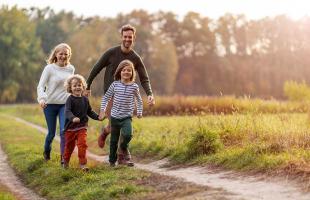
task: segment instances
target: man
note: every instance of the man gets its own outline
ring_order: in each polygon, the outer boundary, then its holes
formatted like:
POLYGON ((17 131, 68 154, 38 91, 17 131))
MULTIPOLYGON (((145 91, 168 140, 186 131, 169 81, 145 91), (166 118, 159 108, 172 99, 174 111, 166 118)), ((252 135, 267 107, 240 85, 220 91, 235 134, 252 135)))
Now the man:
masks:
MULTIPOLYGON (((106 93, 109 87, 114 80, 114 74, 119 63, 124 60, 127 59, 133 62, 135 69, 138 75, 142 86, 148 97, 147 99, 149 107, 155 104, 155 100, 153 96, 149 78, 145 67, 143 62, 141 58, 133 49, 134 42, 136 38, 136 30, 133 26, 129 25, 124 25, 121 29, 121 38, 122 42, 121 45, 108 49, 101 57, 93 67, 87 80, 87 86, 86 95, 90 95, 90 88, 93 80, 103 68, 106 68, 104 78, 104 93, 106 93)), ((104 127, 101 134, 98 139, 98 143, 99 147, 103 148, 105 144, 106 137, 111 133, 109 120, 108 126, 104 127)), ((112 103, 112 99, 108 105, 106 111, 106 115, 108 119, 110 118, 112 103)), ((126 152, 122 152, 125 154, 125 158, 128 162, 131 156, 128 150, 126 152)))

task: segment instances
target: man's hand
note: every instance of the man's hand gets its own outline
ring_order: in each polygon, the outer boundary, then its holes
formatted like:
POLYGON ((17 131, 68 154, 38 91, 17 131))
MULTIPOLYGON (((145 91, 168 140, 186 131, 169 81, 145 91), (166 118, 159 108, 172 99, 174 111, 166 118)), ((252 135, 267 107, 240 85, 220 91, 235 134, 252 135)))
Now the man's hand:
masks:
POLYGON ((153 95, 151 95, 147 97, 148 101, 149 102, 147 102, 149 106, 151 106, 155 105, 155 100, 153 95))
POLYGON ((41 108, 44 108, 42 109, 46 108, 47 104, 46 104, 45 100, 40 100, 39 104, 41 108))
POLYGON ((80 119, 78 117, 74 117, 72 121, 75 123, 79 123, 80 121, 80 119))
POLYGON ((140 115, 137 115, 137 118, 142 118, 142 114, 138 114, 140 115))
POLYGON ((83 93, 83 95, 88 97, 91 96, 91 90, 84 90, 83 93))

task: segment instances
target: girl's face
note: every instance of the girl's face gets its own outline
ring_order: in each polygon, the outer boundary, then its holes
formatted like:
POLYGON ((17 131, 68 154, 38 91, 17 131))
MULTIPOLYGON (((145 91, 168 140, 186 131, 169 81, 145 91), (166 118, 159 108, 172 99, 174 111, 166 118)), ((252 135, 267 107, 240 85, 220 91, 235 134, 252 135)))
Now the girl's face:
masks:
POLYGON ((71 83, 71 90, 73 95, 76 96, 81 97, 83 92, 84 88, 82 84, 79 80, 75 79, 73 79, 71 83))
POLYGON ((57 51, 55 57, 56 55, 57 60, 56 64, 58 64, 60 66, 65 66, 69 63, 70 53, 69 49, 62 47, 64 48, 61 48, 57 51))
POLYGON ((130 66, 125 66, 121 71, 121 80, 126 82, 130 82, 133 74, 132 67, 130 66))

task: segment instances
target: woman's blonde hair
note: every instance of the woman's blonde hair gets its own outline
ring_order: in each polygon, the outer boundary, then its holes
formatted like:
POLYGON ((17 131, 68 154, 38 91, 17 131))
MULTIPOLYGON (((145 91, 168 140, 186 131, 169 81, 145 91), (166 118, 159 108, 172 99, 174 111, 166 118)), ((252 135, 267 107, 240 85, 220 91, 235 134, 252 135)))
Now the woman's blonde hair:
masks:
POLYGON ((79 84, 80 83, 81 83, 83 87, 83 90, 85 90, 87 86, 87 84, 84 77, 78 74, 74 74, 74 75, 69 76, 66 80, 64 85, 66 89, 66 90, 68 93, 72 93, 72 88, 71 90, 72 85, 72 81, 75 80, 77 80, 79 84))
POLYGON ((61 44, 56 45, 52 50, 50 54, 48 59, 45 61, 49 64, 55 63, 57 62, 57 58, 56 55, 59 51, 61 49, 65 48, 69 50, 68 61, 68 65, 70 62, 69 63, 72 53, 71 47, 68 44, 64 43, 59 43, 61 44))
POLYGON ((121 72, 124 67, 129 66, 131 67, 132 71, 132 75, 130 79, 130 81, 133 81, 131 82, 135 81, 136 75, 135 68, 134 70, 134 65, 131 61, 126 59, 126 60, 121 61, 116 70, 114 74, 114 80, 121 80, 121 72))

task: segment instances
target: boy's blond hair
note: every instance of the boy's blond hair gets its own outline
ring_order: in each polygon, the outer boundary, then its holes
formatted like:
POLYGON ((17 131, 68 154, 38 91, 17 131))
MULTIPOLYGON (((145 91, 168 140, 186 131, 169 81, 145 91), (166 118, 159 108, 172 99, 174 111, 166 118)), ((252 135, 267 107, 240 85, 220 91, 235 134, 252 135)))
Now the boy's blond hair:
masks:
POLYGON ((124 67, 129 66, 131 67, 132 71, 132 75, 130 79, 131 82, 134 82, 136 77, 136 73, 135 70, 134 65, 131 61, 126 59, 126 60, 121 61, 116 70, 114 76, 114 80, 121 80, 121 72, 124 67))
POLYGON ((56 45, 52 50, 50 54, 48 59, 45 61, 49 64, 55 63, 57 62, 57 58, 56 55, 59 50, 63 48, 65 48, 69 50, 68 61, 68 65, 70 62, 69 63, 72 53, 71 47, 68 44, 64 43, 59 43, 61 44, 56 45))
POLYGON ((78 82, 82 84, 83 88, 83 90, 85 90, 87 86, 87 84, 84 77, 78 74, 76 74, 69 76, 66 80, 64 86, 65 86, 66 90, 68 93, 72 93, 71 86, 72 88, 72 82, 73 80, 77 80, 78 82))

